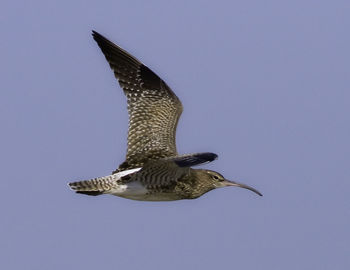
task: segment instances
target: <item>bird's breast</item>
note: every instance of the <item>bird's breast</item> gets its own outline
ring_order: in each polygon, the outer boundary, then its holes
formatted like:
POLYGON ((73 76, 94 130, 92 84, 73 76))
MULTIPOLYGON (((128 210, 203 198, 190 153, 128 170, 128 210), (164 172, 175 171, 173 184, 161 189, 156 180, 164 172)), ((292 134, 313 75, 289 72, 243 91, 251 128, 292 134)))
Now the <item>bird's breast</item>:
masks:
POLYGON ((135 181, 124 184, 121 184, 114 187, 114 188, 107 192, 109 194, 129 199, 143 201, 169 201, 181 199, 177 193, 166 190, 156 189, 149 187, 148 188, 138 181, 135 181))

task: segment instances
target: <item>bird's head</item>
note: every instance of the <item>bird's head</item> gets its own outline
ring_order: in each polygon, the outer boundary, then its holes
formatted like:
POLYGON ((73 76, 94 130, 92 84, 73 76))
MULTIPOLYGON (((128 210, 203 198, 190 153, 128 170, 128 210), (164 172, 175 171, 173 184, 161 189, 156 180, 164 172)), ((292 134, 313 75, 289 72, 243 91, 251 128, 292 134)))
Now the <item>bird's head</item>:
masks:
POLYGON ((228 180, 224 178, 224 176, 217 172, 209 170, 202 170, 202 174, 204 174, 206 179, 212 183, 215 189, 216 188, 225 187, 229 186, 233 186, 243 188, 250 190, 254 192, 260 196, 262 196, 262 194, 257 190, 247 185, 240 183, 228 180))

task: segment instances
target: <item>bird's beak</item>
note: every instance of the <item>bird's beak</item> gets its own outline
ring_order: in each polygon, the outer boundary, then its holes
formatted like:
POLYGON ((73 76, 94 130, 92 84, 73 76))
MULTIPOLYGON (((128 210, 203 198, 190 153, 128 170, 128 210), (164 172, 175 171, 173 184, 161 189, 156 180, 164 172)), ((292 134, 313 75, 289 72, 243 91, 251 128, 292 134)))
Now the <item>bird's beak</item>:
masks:
POLYGON ((259 191, 247 185, 240 183, 232 181, 226 180, 225 179, 222 183, 225 185, 223 186, 234 186, 247 189, 252 191, 260 196, 263 196, 259 191))

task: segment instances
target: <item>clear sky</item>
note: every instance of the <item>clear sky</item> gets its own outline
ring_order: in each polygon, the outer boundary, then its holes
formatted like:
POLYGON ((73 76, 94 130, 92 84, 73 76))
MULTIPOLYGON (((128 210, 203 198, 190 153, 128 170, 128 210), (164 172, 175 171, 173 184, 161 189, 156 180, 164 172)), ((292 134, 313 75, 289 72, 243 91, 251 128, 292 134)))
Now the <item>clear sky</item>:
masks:
POLYGON ((350 1, 277 0, 199 1, 18 1, 2 0, 0 4, 0 121, 1 125, 0 140, 1 193, 0 200, 0 269, 171 269, 284 269, 350 269, 350 165, 350 90, 350 1), (260 197, 244 189, 230 188, 215 190, 196 200, 169 202, 138 202, 111 196, 92 197, 74 194, 67 186, 67 182, 86 179, 109 174, 124 160, 126 149, 127 119, 126 100, 100 50, 90 35, 93 29, 105 35, 141 60, 167 82, 182 101, 184 110, 178 126, 177 139, 179 153, 212 151, 219 155, 219 159, 204 167, 220 171, 226 178, 246 183, 260 190, 265 196, 260 197))

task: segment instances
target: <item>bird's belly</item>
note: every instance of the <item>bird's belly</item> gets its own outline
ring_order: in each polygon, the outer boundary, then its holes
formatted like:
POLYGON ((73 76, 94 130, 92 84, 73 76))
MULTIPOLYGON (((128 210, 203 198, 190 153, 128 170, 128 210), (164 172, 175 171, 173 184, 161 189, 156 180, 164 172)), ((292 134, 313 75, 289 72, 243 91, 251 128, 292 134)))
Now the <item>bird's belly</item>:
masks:
POLYGON ((151 192, 144 187, 140 182, 132 182, 122 185, 120 185, 105 193, 125 198, 134 200, 147 201, 169 201, 176 200, 180 199, 176 193, 166 192, 151 192))

